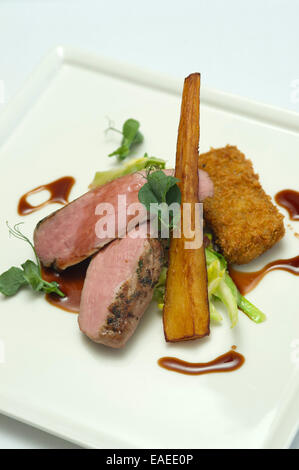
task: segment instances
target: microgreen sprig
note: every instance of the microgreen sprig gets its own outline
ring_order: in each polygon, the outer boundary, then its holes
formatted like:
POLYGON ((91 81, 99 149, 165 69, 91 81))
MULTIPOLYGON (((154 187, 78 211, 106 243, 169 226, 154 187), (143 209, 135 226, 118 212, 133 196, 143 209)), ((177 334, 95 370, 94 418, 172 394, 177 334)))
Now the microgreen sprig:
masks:
POLYGON ((26 237, 21 231, 19 226, 23 224, 22 222, 15 224, 13 228, 9 226, 8 222, 6 222, 9 232, 9 234, 16 238, 24 241, 30 245, 33 250, 36 262, 29 260, 25 261, 21 266, 21 268, 14 266, 0 275, 0 292, 6 296, 11 296, 16 294, 22 286, 29 286, 36 292, 41 291, 47 293, 55 293, 61 297, 66 295, 59 289, 59 285, 56 281, 48 282, 43 279, 41 273, 41 265, 33 244, 28 237, 26 237))
POLYGON ((121 131, 117 129, 110 123, 108 128, 105 132, 113 130, 112 131, 120 133, 123 137, 121 142, 121 146, 119 147, 113 152, 108 155, 109 157, 113 156, 117 156, 119 160, 123 160, 131 153, 134 146, 141 143, 144 139, 143 135, 139 132, 140 124, 137 120, 131 118, 127 120, 124 123, 121 131))

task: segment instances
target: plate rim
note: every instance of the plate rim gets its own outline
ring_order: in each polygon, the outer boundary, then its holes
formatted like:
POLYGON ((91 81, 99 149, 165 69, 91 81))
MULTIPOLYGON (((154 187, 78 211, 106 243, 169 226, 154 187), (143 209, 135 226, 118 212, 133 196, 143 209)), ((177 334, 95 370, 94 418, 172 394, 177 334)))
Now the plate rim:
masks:
MULTIPOLYGON (((4 144, 14 130, 25 116, 29 108, 39 97, 49 82, 64 65, 73 65, 97 71, 104 74, 150 88, 180 96, 183 82, 182 78, 176 78, 119 61, 103 57, 74 47, 59 45, 49 52, 29 76, 19 91, 6 105, 0 115, 0 147, 4 144)), ((265 104, 225 92, 203 87, 201 93, 201 101, 204 105, 283 129, 290 132, 299 133, 299 113, 265 104)), ((0 392, 1 401, 0 413, 71 442, 87 448, 95 448, 114 447, 118 444, 120 448, 132 447, 132 443, 119 441, 115 436, 108 436, 97 430, 86 438, 79 437, 79 432, 76 432, 77 424, 82 430, 82 424, 68 422, 61 426, 54 420, 49 427, 45 422, 41 409, 35 418, 36 410, 31 406, 22 409, 16 401, 9 402, 0 392), (99 447, 99 442, 95 442, 95 437, 98 432, 100 443, 107 444, 99 447)), ((286 396, 280 400, 279 410, 272 424, 272 431, 268 434, 265 444, 261 447, 270 448, 288 448, 299 427, 299 418, 289 410, 299 410, 299 400, 295 398, 299 393, 299 367, 291 379, 286 396)))

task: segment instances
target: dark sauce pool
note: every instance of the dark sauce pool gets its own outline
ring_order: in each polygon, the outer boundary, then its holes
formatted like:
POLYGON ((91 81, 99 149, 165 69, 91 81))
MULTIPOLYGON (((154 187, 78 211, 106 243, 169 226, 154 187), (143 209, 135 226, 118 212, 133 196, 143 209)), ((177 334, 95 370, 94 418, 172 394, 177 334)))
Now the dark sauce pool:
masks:
POLYGON ((258 271, 252 272, 242 272, 229 267, 229 273, 242 295, 244 295, 252 290, 261 280, 265 275, 272 271, 277 270, 283 270, 293 274, 294 275, 299 276, 299 256, 287 259, 281 259, 275 260, 269 263, 262 268, 258 271))
POLYGON ((49 204, 54 203, 58 203, 63 205, 67 204, 70 192, 75 182, 74 178, 70 176, 66 176, 58 179, 50 183, 43 185, 37 187, 29 191, 22 196, 19 201, 18 206, 18 214, 24 216, 36 211, 49 204), (31 195, 42 192, 43 191, 47 191, 51 194, 48 199, 42 203, 35 206, 30 204, 27 199, 31 195))
POLYGON ((78 313, 80 305, 81 295, 86 274, 90 259, 84 261, 61 272, 56 272, 54 269, 42 267, 42 275, 43 279, 49 282, 55 281, 58 283, 61 290, 65 295, 63 298, 54 293, 46 294, 46 300, 53 305, 69 312, 78 313))
POLYGON ((289 214, 291 220, 298 221, 299 221, 299 192, 294 190, 286 189, 279 192, 275 195, 275 199, 276 203, 287 210, 289 214))

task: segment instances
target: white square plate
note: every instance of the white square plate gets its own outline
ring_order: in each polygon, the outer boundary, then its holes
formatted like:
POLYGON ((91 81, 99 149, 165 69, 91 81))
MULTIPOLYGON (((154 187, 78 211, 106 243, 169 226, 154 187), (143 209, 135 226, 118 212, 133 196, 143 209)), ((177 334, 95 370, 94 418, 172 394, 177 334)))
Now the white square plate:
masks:
MULTIPOLYGON (((226 319, 222 326, 212 326, 210 337, 196 342, 171 345, 164 342, 160 312, 153 305, 145 315, 133 338, 123 350, 117 351, 92 343, 81 334, 77 325, 77 316, 52 307, 40 296, 24 290, 12 299, 0 298, 0 340, 5 353, 0 368, 0 411, 6 414, 87 447, 200 448, 238 448, 287 447, 297 428, 299 412, 299 375, 294 346, 299 337, 298 278, 287 273, 277 271, 268 275, 248 297, 268 315, 265 324, 256 325, 241 313, 238 326, 232 331, 226 319), (207 361, 227 351, 234 343, 245 356, 245 365, 236 372, 193 377, 173 373, 158 367, 157 361, 161 356, 170 355, 197 362, 207 361)), ((86 191, 95 171, 116 165, 107 155, 119 143, 119 135, 104 136, 108 116, 119 127, 129 116, 140 120, 145 139, 137 154, 148 153, 174 162, 183 80, 173 80, 67 48, 59 47, 48 56, 31 77, 19 95, 0 116, 1 202, 0 242, 1 246, 1 272, 32 257, 29 247, 14 239, 9 239, 5 219, 13 224, 21 220, 16 210, 19 197, 27 190, 65 175, 72 175, 77 179, 70 198, 75 198, 86 191)), ((273 196, 280 188, 297 188, 299 169, 299 117, 295 114, 278 110, 214 91, 202 89, 201 97, 201 150, 232 144, 237 145, 252 160, 266 191, 273 196)), ((255 269, 278 257, 286 258, 298 255, 298 240, 288 227, 285 239, 249 267, 255 269)), ((24 232, 31 236, 36 223, 57 207, 49 206, 24 218, 24 232)))

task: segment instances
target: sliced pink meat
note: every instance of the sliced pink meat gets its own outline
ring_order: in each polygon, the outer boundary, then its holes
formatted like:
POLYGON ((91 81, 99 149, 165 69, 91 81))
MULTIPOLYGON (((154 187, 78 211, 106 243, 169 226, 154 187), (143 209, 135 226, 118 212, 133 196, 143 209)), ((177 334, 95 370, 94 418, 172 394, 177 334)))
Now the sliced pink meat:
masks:
POLYGON ((160 243, 157 239, 143 238, 132 239, 129 234, 126 238, 115 240, 96 254, 91 261, 87 271, 81 298, 80 311, 78 320, 81 331, 87 335, 92 341, 116 348, 122 347, 134 332, 141 318, 152 298, 154 286, 158 280, 163 261, 163 251, 160 243))
POLYGON ((203 202, 206 197, 212 197, 214 192, 214 190, 213 183, 208 174, 208 173, 200 169, 198 170, 199 182, 199 198, 200 202, 203 202))
MULTIPOLYGON (((37 254, 44 266, 52 266, 57 269, 61 270, 78 263, 95 253, 102 247, 113 240, 126 234, 128 223, 133 220, 135 214, 117 218, 126 213, 128 206, 138 202, 138 192, 146 180, 142 171, 128 175, 124 176, 88 192, 39 222, 34 233, 34 243, 37 254), (115 231, 116 235, 99 238, 96 232, 96 225, 102 217, 96 213, 96 207, 101 203, 111 204, 114 209, 114 214, 110 216, 115 222, 115 231), (118 195, 126 195, 126 203, 118 215, 118 195)), ((201 202, 207 196, 211 195, 213 185, 206 172, 199 170, 199 194, 201 202)), ((163 170, 168 174, 173 174, 173 170, 163 170)), ((148 217, 145 212, 144 221, 148 217)))
MULTIPOLYGON (((96 224, 101 217, 96 214, 96 207, 101 203, 106 203, 111 204, 115 209, 115 215, 110 216, 116 221, 115 230, 119 232, 121 236, 125 234, 127 223, 122 220, 118 228, 118 195, 126 195, 126 205, 124 209, 127 210, 128 205, 138 202, 138 193, 145 180, 141 173, 135 173, 117 179, 102 186, 94 189, 86 193, 41 221, 37 226, 34 233, 34 243, 37 254, 44 266, 51 266, 60 270, 78 263, 93 254, 116 237, 97 238, 96 229, 96 224)), ((127 216, 127 222, 134 217, 132 216, 127 216)))

